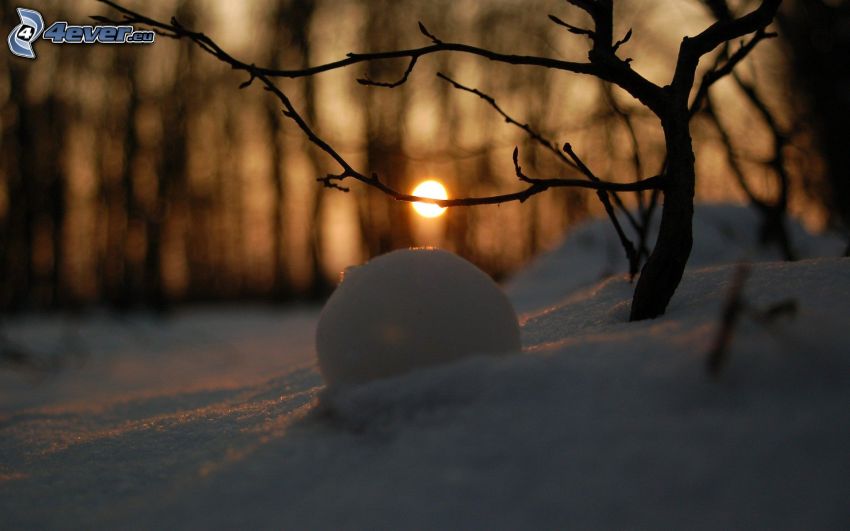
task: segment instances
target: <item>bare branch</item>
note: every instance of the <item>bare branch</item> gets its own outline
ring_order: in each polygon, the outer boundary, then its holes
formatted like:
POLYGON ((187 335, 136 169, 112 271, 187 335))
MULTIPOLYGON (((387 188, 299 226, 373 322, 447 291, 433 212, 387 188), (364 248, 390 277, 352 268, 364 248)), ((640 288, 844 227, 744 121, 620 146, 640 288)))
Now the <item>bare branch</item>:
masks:
POLYGON ((586 165, 578 156, 573 149, 570 143, 565 143, 562 147, 562 149, 572 160, 577 168, 586 176, 593 181, 599 181, 599 179, 586 165))
POLYGON ((745 284, 751 272, 751 264, 745 262, 738 264, 734 272, 728 294, 721 313, 721 321, 712 348, 709 352, 706 362, 706 367, 709 373, 713 378, 717 379, 722 371, 729 364, 729 352, 734 333, 740 320, 745 316, 765 327, 771 327, 777 319, 784 317, 794 317, 800 308, 796 299, 786 299, 778 301, 764 308, 752 307, 744 298, 745 284))
POLYGON ((631 28, 630 28, 624 37, 616 42, 613 46, 612 49, 615 54, 618 49, 619 49, 619 47, 625 44, 631 39, 633 32, 631 28))
MULTIPOLYGON (((475 94, 493 107, 508 123, 516 126, 523 130, 534 140, 557 155, 559 159, 569 166, 578 170, 592 181, 599 182, 600 180, 578 156, 569 143, 565 144, 562 151, 557 149, 552 141, 545 138, 527 124, 521 124, 502 110, 493 97, 477 89, 464 86, 441 73, 436 74, 448 82, 455 88, 475 94), (564 154, 570 155, 568 159, 564 154)), ((609 192, 597 189, 597 195, 614 227, 626 253, 630 266, 630 272, 633 277, 637 273, 639 258, 634 245, 625 234, 610 202, 609 192)), ((539 182, 539 180, 529 178, 522 171, 518 161, 518 149, 514 148, 513 159, 516 175, 520 181, 530 183, 539 182)), ((633 226, 637 229, 636 221, 624 204, 616 192, 610 192, 618 206, 633 226)))
MULTIPOLYGON (((537 66, 585 74, 596 74, 597 68, 589 63, 572 62, 537 56, 504 54, 465 44, 444 42, 437 39, 419 22, 419 30, 432 39, 433 44, 425 47, 372 53, 348 53, 347 58, 316 66, 299 69, 276 69, 264 67, 254 67, 255 74, 260 74, 270 77, 298 78, 305 77, 361 63, 392 59, 407 58, 412 62, 422 56, 442 52, 456 52, 474 55, 498 62, 515 65, 537 66)), ((204 50, 237 69, 245 65, 226 53, 206 35, 188 30, 173 19, 169 25, 128 9, 110 0, 97 0, 123 13, 123 18, 120 22, 126 24, 143 24, 161 32, 162 36, 174 38, 190 37, 204 50)), ((118 22, 104 17, 100 17, 105 21, 118 22)))
POLYGON ((693 85, 695 74, 700 58, 725 42, 733 40, 766 28, 773 20, 782 0, 763 0, 758 8, 739 18, 728 20, 719 20, 706 29, 695 37, 685 37, 682 42, 675 71, 671 85, 681 91, 688 92, 693 85))
POLYGON ((548 18, 556 24, 566 28, 570 32, 574 34, 581 35, 586 35, 593 39, 594 32, 591 30, 574 26, 551 14, 548 15, 548 18))
POLYGON ((415 67, 418 57, 412 57, 405 71, 399 80, 390 83, 373 81, 367 78, 360 78, 356 81, 362 85, 389 88, 394 88, 406 82, 409 76, 415 67))
POLYGON ((743 44, 737 51, 730 55, 725 52, 718 56, 718 63, 703 76, 689 111, 691 116, 698 112, 701 105, 705 99, 708 91, 711 86, 719 80, 731 73, 734 69, 755 47, 762 40, 777 37, 777 33, 767 32, 761 27, 750 40, 743 44), (726 62, 719 66, 719 62, 724 57, 726 62))
POLYGON ((632 164, 635 178, 640 179, 642 172, 642 164, 639 143, 637 133, 632 120, 632 116, 624 110, 616 100, 611 88, 611 84, 603 84, 603 94, 609 107, 625 126, 628 133, 632 152, 632 164))
MULTIPOLYGON (((623 123, 629 135, 632 153, 632 163, 634 174, 636 180, 640 179, 642 175, 642 168, 639 143, 636 131, 631 116, 622 109, 617 102, 612 92, 612 86, 607 83, 603 83, 603 94, 610 109, 623 123)), ((641 226, 629 210, 623 203, 620 197, 615 194, 614 199, 617 205, 626 216, 632 227, 639 233, 641 232, 641 226)), ((637 194, 638 209, 641 214, 644 214, 645 207, 643 199, 643 194, 637 194)))
POLYGON ((174 19, 168 24, 148 18, 116 4, 110 0, 100 0, 125 14, 125 22, 141 23, 158 29, 166 36, 177 39, 187 38, 218 59, 230 65, 233 69, 247 72, 250 77, 245 86, 258 79, 267 91, 275 95, 283 106, 283 115, 293 121, 314 145, 331 157, 343 170, 337 174, 328 174, 316 179, 325 186, 343 191, 349 190, 339 183, 350 178, 377 189, 398 201, 430 203, 445 207, 497 204, 514 201, 523 202, 532 196, 551 188, 562 187, 572 187, 592 189, 603 192, 608 191, 637 191, 663 188, 665 181, 663 175, 631 183, 614 183, 595 180, 573 179, 534 179, 526 181, 530 185, 522 191, 492 196, 456 198, 443 200, 421 197, 401 192, 387 185, 375 174, 367 176, 353 168, 333 147, 313 130, 296 109, 289 98, 273 81, 265 69, 237 60, 222 49, 211 39, 202 33, 192 31, 182 26, 174 19))
POLYGON ((347 193, 351 190, 348 188, 337 183, 343 180, 348 176, 344 174, 328 174, 324 176, 316 178, 316 181, 322 183, 324 187, 341 191, 347 193))
POLYGON ((442 41, 436 37, 430 32, 427 29, 424 24, 420 21, 418 24, 421 33, 427 37, 431 39, 434 44, 442 44, 442 41))
POLYGON ((556 155, 561 161, 571 167, 578 169, 575 163, 564 155, 558 148, 554 142, 548 139, 525 123, 521 123, 506 113, 498 104, 493 97, 475 88, 468 87, 461 84, 446 75, 442 73, 437 73, 437 76, 451 84, 456 89, 474 94, 486 102, 498 113, 504 118, 506 122, 519 128, 526 132, 532 139, 545 148, 556 155))
MULTIPOLYGON (((234 69, 247 73, 246 87, 257 80, 281 102, 284 115, 295 123, 312 143, 335 161, 342 170, 318 178, 325 186, 344 190, 343 182, 348 179, 357 180, 401 201, 430 203, 446 207, 524 201, 535 194, 554 187, 577 187, 595 190, 612 220, 632 264, 637 253, 624 234, 607 194, 615 192, 653 190, 653 205, 662 191, 664 195, 663 213, 656 245, 647 260, 635 291, 630 318, 636 320, 659 316, 664 312, 682 277, 692 245, 693 191, 695 187, 694 155, 688 121, 690 117, 689 100, 700 59, 721 44, 764 29, 772 22, 781 0, 761 0, 759 7, 747 15, 736 19, 720 20, 695 37, 684 39, 680 48, 674 75, 670 85, 662 87, 650 81, 632 68, 628 59, 619 58, 615 52, 631 37, 631 31, 615 43, 613 36, 613 0, 566 0, 571 4, 585 11, 593 21, 593 29, 579 32, 591 37, 592 45, 586 62, 573 62, 538 56, 506 54, 470 45, 439 40, 420 23, 419 31, 432 40, 430 45, 417 48, 368 53, 350 53, 343 59, 301 69, 271 69, 247 64, 232 57, 204 34, 187 29, 172 19, 170 24, 154 20, 117 5, 111 0, 99 0, 123 14, 123 22, 143 25, 167 37, 191 40, 207 53, 234 69), (376 175, 367 176, 354 168, 326 141, 311 128, 286 95, 275 83, 276 78, 301 78, 362 63, 406 59, 408 63, 400 79, 391 83, 362 78, 361 84, 394 88, 409 79, 420 57, 443 52, 466 54, 504 64, 540 67, 594 76, 622 88, 658 116, 665 134, 666 160, 664 174, 630 183, 613 183, 599 180, 567 143, 561 151, 587 179, 539 179, 523 174, 516 151, 514 157, 515 174, 525 189, 501 195, 437 200, 405 194, 389 186, 376 175)), ((713 77, 731 70, 751 48, 728 57, 726 66, 717 63, 713 77)), ((706 88, 714 82, 707 77, 706 88)))
POLYGON ((592 38, 593 46, 588 55, 591 64, 597 67, 596 76, 603 80, 614 84, 622 88, 658 115, 665 112, 667 96, 661 88, 632 69, 630 65, 632 58, 622 59, 616 55, 617 49, 632 37, 632 31, 627 32, 623 39, 613 45, 613 0, 567 0, 567 2, 587 12, 594 24, 594 30, 587 34, 592 38))
POLYGON ((781 0, 763 0, 760 6, 751 12, 737 19, 727 20, 720 20, 695 37, 687 39, 687 45, 692 53, 703 55, 725 42, 731 41, 764 28, 771 23, 781 3, 781 0))
POLYGON ((721 322, 713 345, 707 356, 707 370, 712 377, 717 378, 721 372, 728 363, 729 349, 736 325, 745 307, 743 296, 744 285, 750 272, 750 264, 743 262, 736 267, 730 288, 721 315, 721 322))
POLYGON ((567 0, 567 2, 583 10, 588 13, 594 22, 595 28, 593 35, 594 48, 598 51, 606 50, 610 50, 612 46, 613 34, 613 5, 611 0, 567 0))
MULTIPOLYGON (((541 67, 596 76, 618 85, 657 113, 662 111, 664 96, 662 89, 632 70, 626 61, 617 58, 610 50, 610 38, 608 38, 608 54, 591 54, 591 62, 573 62, 538 56, 505 54, 465 44, 437 41, 431 45, 419 48, 369 53, 349 53, 345 59, 300 69, 277 69, 255 66, 252 72, 270 77, 301 78, 361 63, 404 58, 411 60, 434 53, 451 52, 468 54, 505 64, 541 67)), ((145 25, 167 37, 190 37, 204 50, 235 68, 244 70, 245 64, 235 60, 204 34, 192 32, 177 24, 167 24, 139 14, 121 6, 110 0, 97 0, 123 13, 122 23, 145 25)), ((426 28, 423 33, 434 41, 435 37, 426 28)), ((392 84, 380 84, 368 81, 364 83, 385 86, 392 84)), ((608 18, 604 14, 598 19, 604 22, 608 18)), ((603 42, 604 38, 600 41, 597 34, 593 42, 603 42)), ((425 27, 420 23, 420 32, 425 27)), ((407 78, 403 78, 395 87, 407 78)))
MULTIPOLYGON (((518 162, 518 148, 514 149, 512 156, 517 177, 520 181, 549 188, 560 187, 572 187, 592 189, 603 194, 607 192, 632 192, 659 189, 663 189, 666 177, 659 175, 650 178, 627 183, 618 183, 600 180, 592 173, 575 153, 569 144, 565 144, 564 148, 583 170, 594 177, 588 180, 578 179, 565 179, 557 178, 545 179, 529 177, 523 173, 518 162)), ((446 200, 430 200, 430 201, 443 207, 446 200)))
MULTIPOLYGON (((638 256, 634 245, 626 235, 617 217, 609 198, 609 194, 601 189, 597 191, 597 195, 613 225, 626 254, 630 267, 630 273, 633 278, 637 272, 638 256)), ((576 154, 569 143, 565 143, 563 149, 573 160, 582 172, 590 179, 594 182, 600 182, 599 180, 576 154)), ((622 206, 622 211, 627 212, 626 208, 622 206)), ((622 204, 617 197, 618 204, 622 204)))
POLYGON ((731 137, 726 129, 720 121, 719 117, 715 111, 713 102, 711 97, 707 95, 705 98, 704 114, 711 120, 719 134, 727 156, 727 160, 738 183, 742 190, 747 196, 751 204, 760 209, 767 205, 754 193, 746 179, 745 174, 736 156, 731 137))

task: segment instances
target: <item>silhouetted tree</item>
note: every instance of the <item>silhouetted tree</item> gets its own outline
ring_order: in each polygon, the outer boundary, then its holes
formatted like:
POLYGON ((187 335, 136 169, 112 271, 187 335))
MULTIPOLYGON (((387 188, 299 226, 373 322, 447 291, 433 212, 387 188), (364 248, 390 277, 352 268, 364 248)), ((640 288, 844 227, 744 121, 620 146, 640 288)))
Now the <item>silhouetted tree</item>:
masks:
POLYGON ((692 245, 692 223, 695 182, 694 156, 690 130, 692 107, 701 103, 690 98, 697 84, 696 99, 703 98, 711 84, 726 74, 763 39, 770 36, 765 30, 776 14, 781 0, 763 0, 756 9, 740 17, 717 21, 696 36, 684 38, 678 52, 674 74, 669 84, 662 87, 648 80, 630 66, 630 60, 621 58, 616 52, 631 38, 631 30, 622 39, 615 39, 613 0, 567 0, 571 4, 587 14, 592 22, 592 28, 579 27, 550 15, 551 20, 573 33, 589 37, 591 44, 587 62, 571 62, 539 56, 505 54, 469 45, 441 40, 420 24, 421 31, 432 43, 420 48, 360 54, 351 53, 344 59, 318 66, 286 70, 258 67, 235 59, 204 34, 190 30, 174 19, 169 23, 159 22, 105 0, 103 1, 125 15, 122 22, 148 25, 168 37, 190 39, 216 58, 251 75, 245 86, 257 79, 280 100, 285 116, 295 122, 313 143, 335 160, 342 171, 318 178, 326 187, 347 190, 343 182, 351 178, 373 187, 398 200, 431 202, 447 207, 520 201, 551 188, 569 186, 596 189, 610 215, 609 196, 620 191, 660 190, 664 198, 658 239, 642 270, 632 303, 631 318, 635 320, 656 317, 664 312, 681 279, 692 245), (465 53, 508 64, 535 66, 595 76, 628 92, 657 116, 664 132, 667 155, 664 171, 657 176, 627 184, 600 181, 567 143, 562 149, 587 180, 531 177, 522 172, 515 149, 514 164, 517 178, 528 186, 522 191, 492 196, 436 200, 417 197, 399 191, 376 173, 364 174, 357 170, 316 133, 273 79, 310 77, 318 73, 362 63, 372 63, 393 59, 408 59, 404 74, 395 81, 377 81, 367 77, 358 81, 365 85, 393 88, 405 83, 421 57, 440 52, 465 53), (697 69, 701 58, 725 43, 752 34, 749 41, 697 81, 697 69))
MULTIPOLYGON (((754 85, 742 79, 735 70, 728 75, 734 82, 735 88, 744 95, 744 101, 754 108, 763 126, 767 129, 771 144, 771 153, 765 165, 776 182, 774 198, 762 197, 757 194, 749 183, 747 173, 742 166, 734 143, 716 110, 716 105, 706 90, 703 98, 705 105, 703 109, 693 108, 694 113, 703 110, 717 129, 726 152, 728 162, 736 181, 749 200, 750 204, 759 214, 761 219, 760 240, 762 245, 776 245, 786 260, 794 260, 796 256, 787 225, 787 220, 791 180, 787 169, 786 150, 792 135, 780 126, 779 122, 754 85)), ((718 21, 729 21, 734 18, 727 0, 705 0, 706 4, 718 21)), ((717 61, 728 61, 732 51, 728 41, 718 56, 717 61)))
MULTIPOLYGON (((790 0, 777 19, 788 42, 796 75, 792 81, 805 97, 807 117, 814 129, 825 161, 827 186, 822 195, 832 214, 832 223, 836 226, 840 224, 850 240, 850 151, 847 147, 847 124, 850 117, 850 100, 847 96, 850 85, 850 30, 850 4, 846 1, 812 0, 790 0)), ((850 241, 848 241, 848 253, 850 256, 850 241)))

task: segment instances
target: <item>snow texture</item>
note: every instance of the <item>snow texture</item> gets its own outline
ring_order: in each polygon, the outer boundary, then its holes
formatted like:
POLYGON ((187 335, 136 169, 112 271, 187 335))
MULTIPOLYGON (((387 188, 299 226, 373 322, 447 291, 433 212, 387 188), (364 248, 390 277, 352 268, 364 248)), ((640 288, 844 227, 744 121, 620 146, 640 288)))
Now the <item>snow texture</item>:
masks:
POLYGON ((328 386, 350 385, 404 373, 417 368, 445 363, 476 355, 496 355, 520 352, 520 329, 513 307, 501 289, 488 275, 466 260, 446 251, 434 249, 405 249, 382 255, 361 266, 348 268, 341 283, 325 305, 319 320, 316 343, 319 367, 328 386))
MULTIPOLYGON (((716 380, 705 372, 706 361, 737 266, 722 262, 760 252, 700 222, 696 236, 699 256, 720 260, 688 269, 665 317, 650 321, 627 323, 632 284, 623 275, 577 283, 574 277, 543 274, 570 264, 571 252, 596 272, 608 267, 577 246, 575 234, 594 230, 595 222, 568 237, 563 248, 539 260, 515 281, 512 293, 528 310, 520 315, 523 353, 516 356, 478 356, 326 393, 311 348, 319 311, 307 308, 283 312, 257 308, 187 311, 162 322, 136 315, 120 320, 102 314, 70 321, 57 317, 22 317, 5 322, 10 338, 47 357, 75 338, 86 356, 37 382, 27 373, 0 371, 0 528, 365 529, 845 529, 850 521, 850 322, 850 259, 832 257, 790 263, 769 261, 753 265, 741 296, 750 310, 737 322, 728 353, 728 364, 716 380), (765 319, 764 310, 791 299, 797 311, 765 319)), ((746 233, 753 217, 741 208, 723 207, 732 235, 746 233)), ((819 238, 797 234, 797 245, 817 245, 819 238)))
MULTIPOLYGON (((523 312, 556 302, 575 290, 628 270, 628 264, 623 250, 608 218, 583 224, 570 232, 564 242, 556 248, 540 256, 510 281, 507 290, 517 310, 523 312)), ((776 246, 764 246, 759 243, 759 214, 752 209, 729 204, 704 204, 696 206, 693 222, 694 244, 687 266, 692 269, 712 265, 744 261, 759 262, 782 260, 781 254, 776 246)), ((792 246, 799 258, 834 257, 841 256, 848 242, 832 234, 817 235, 809 234, 798 221, 791 219, 787 222, 792 246)), ((661 216, 657 212, 651 226, 649 242, 654 242, 661 216)), ((629 225, 625 219, 620 219, 623 226, 629 225)))

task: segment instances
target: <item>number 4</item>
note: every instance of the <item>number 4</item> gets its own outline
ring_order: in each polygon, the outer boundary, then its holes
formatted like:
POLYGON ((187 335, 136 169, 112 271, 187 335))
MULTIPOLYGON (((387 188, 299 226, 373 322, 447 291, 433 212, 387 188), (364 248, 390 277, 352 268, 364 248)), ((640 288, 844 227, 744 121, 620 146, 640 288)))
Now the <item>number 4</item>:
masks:
POLYGON ((54 44, 63 43, 65 39, 65 35, 67 27, 67 23, 63 21, 56 21, 44 32, 43 37, 44 39, 51 40, 54 44))
POLYGON ((30 26, 24 26, 18 33, 18 37, 25 40, 29 41, 32 37, 34 32, 34 28, 30 26))

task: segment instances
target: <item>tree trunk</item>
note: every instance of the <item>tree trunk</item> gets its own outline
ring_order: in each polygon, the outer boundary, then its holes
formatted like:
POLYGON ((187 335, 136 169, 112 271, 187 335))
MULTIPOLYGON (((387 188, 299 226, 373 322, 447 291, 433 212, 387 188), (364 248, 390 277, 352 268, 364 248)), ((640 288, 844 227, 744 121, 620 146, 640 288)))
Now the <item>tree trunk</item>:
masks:
POLYGON ((850 6, 847 2, 820 0, 799 0, 785 3, 785 15, 778 18, 783 37, 787 39, 795 73, 791 80, 800 90, 807 105, 805 110, 808 123, 812 125, 817 137, 817 144, 826 165, 827 186, 823 188, 823 200, 830 208, 830 221, 837 227, 843 226, 845 233, 850 237, 850 152, 847 148, 847 122, 850 115, 850 100, 847 88, 850 83, 850 63, 846 60, 850 52, 850 33, 846 29, 850 24, 850 6))
POLYGON ((668 156, 666 172, 668 179, 664 191, 664 201, 659 232, 655 246, 641 272, 632 301, 630 320, 634 321, 658 317, 664 313, 670 300, 679 284, 689 257, 693 242, 692 231, 693 203, 695 184, 694 154, 692 149, 687 106, 679 104, 662 119, 668 156))

